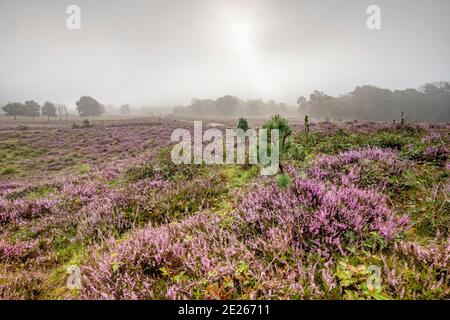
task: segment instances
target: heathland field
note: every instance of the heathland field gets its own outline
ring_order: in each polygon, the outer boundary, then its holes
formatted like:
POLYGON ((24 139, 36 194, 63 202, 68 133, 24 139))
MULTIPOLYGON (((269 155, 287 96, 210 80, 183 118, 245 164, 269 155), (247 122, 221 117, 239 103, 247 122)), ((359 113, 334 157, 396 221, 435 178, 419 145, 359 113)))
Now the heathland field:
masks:
MULTIPOLYGON (((303 119, 288 120, 281 158, 283 173, 276 176, 260 176, 260 165, 175 165, 171 159, 171 133, 177 128, 193 129, 193 122, 164 118, 92 121, 87 125, 74 125, 70 122, 5 122, 0 125, 0 299, 251 299, 441 299, 450 298, 449 241, 450 211, 450 124, 423 124, 367 122, 319 122, 304 127, 303 119), (77 274, 78 269, 81 281, 72 281, 77 274)), ((237 127, 237 120, 221 125, 219 119, 210 122, 217 128, 237 127)), ((250 121, 250 128, 264 124, 250 121)))

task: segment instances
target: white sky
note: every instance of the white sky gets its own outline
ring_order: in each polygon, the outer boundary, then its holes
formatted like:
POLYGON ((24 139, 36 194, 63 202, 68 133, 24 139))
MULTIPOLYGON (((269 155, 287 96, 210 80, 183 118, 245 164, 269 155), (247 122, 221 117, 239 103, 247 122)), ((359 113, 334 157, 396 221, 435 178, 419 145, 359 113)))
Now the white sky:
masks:
POLYGON ((227 94, 237 95, 243 98, 272 98, 281 102, 294 103, 298 95, 307 95, 317 88, 335 96, 350 91, 357 85, 370 84, 396 89, 419 86, 428 81, 450 80, 450 0, 370 0, 322 0, 318 1, 282 0, 162 0, 158 1, 46 0, 0 0, 0 103, 33 99, 41 102, 48 100, 72 106, 81 95, 89 94, 104 104, 159 105, 188 104, 192 97, 215 98, 227 94), (75 32, 66 29, 66 9, 71 3, 81 6, 82 29, 75 32), (374 3, 381 7, 382 30, 376 31, 366 29, 366 7, 374 3))

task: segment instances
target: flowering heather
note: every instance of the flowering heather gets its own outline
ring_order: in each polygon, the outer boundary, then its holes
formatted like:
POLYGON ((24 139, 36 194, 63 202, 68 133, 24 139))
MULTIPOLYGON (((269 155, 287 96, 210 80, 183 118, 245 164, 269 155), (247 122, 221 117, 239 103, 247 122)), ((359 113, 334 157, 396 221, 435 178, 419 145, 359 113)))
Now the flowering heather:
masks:
POLYGON ((347 245, 361 245, 362 241, 372 232, 376 232, 388 240, 394 239, 405 227, 408 223, 408 219, 405 215, 399 219, 392 210, 387 206, 385 197, 377 192, 369 190, 362 190, 354 187, 344 186, 340 187, 327 185, 317 180, 299 177, 292 169, 289 173, 293 180, 291 185, 285 189, 280 189, 274 182, 269 186, 257 186, 244 197, 241 208, 244 228, 251 227, 247 231, 250 237, 253 233, 260 234, 268 234, 273 226, 282 226, 284 232, 290 235, 291 243, 306 250, 315 250, 327 254, 334 250, 344 253, 347 245))
POLYGON ((237 235, 223 228, 225 221, 220 217, 201 213, 178 223, 165 225, 158 227, 150 227, 137 231, 125 241, 119 243, 112 240, 105 246, 107 249, 94 256, 82 270, 84 287, 81 291, 81 298, 86 299, 195 299, 199 298, 216 299, 226 299, 240 297, 253 298, 296 297, 303 298, 323 294, 315 278, 324 278, 330 287, 337 286, 329 265, 319 272, 315 259, 310 256, 306 256, 296 249, 292 250, 293 258, 304 263, 294 264, 289 270, 284 267, 285 261, 281 257, 271 262, 257 256, 238 239, 237 235))
POLYGON ((425 149, 418 157, 420 160, 429 161, 434 161, 441 162, 439 161, 445 162, 449 157, 450 152, 448 148, 444 146, 430 146, 425 149))
POLYGON ((2 138, 0 142, 0 151, 7 151, 12 154, 1 164, 5 166, 13 165, 19 172, 3 176, 2 179, 9 180, 22 176, 25 171, 28 178, 35 176, 47 178, 49 173, 53 175, 59 172, 76 171, 82 165, 93 167, 100 166, 110 161, 123 158, 131 159, 138 156, 146 151, 158 149, 170 144, 170 136, 173 130, 179 127, 186 126, 186 123, 169 120, 154 121, 149 123, 144 121, 130 120, 119 122, 94 123, 93 127, 76 129, 68 127, 59 127, 55 129, 44 130, 40 128, 23 132, 19 135, 7 128, 6 132, 2 132, 2 127, 0 131, 2 138), (8 142, 2 143, 4 138, 8 142), (42 175, 43 170, 46 174, 42 175))
POLYGON ((240 166, 174 165, 170 159, 170 133, 177 127, 192 129, 189 122, 164 119, 142 119, 98 122, 88 128, 52 127, 16 132, 11 128, 0 133, 0 164, 5 175, 0 174, 0 299, 7 299, 309 299, 442 299, 450 297, 449 260, 450 248, 448 222, 450 183, 448 150, 449 124, 400 124, 360 121, 341 123, 312 121, 310 132, 304 132, 302 119, 287 144, 291 147, 283 160, 284 174, 276 177, 260 177, 258 166, 240 166), (81 267, 82 288, 74 291, 66 287, 68 264, 81 267), (381 287, 374 291, 367 287, 370 265, 381 268, 381 287), (3 170, 3 166, 10 166, 13 170, 3 170))
POLYGON ((440 142, 442 139, 441 134, 437 132, 432 132, 432 133, 422 138, 421 141, 423 143, 427 143, 440 142))
POLYGON ((85 285, 81 296, 88 298, 116 299, 121 298, 135 299, 152 298, 181 298, 190 296, 195 283, 192 279, 208 274, 211 279, 221 279, 234 273, 238 259, 246 260, 251 258, 240 243, 230 235, 223 233, 217 225, 220 221, 218 217, 210 217, 200 214, 181 223, 167 225, 156 228, 151 227, 137 232, 125 242, 120 243, 110 242, 108 246, 108 252, 103 253, 95 262, 93 266, 86 266, 83 271, 85 285), (167 275, 180 275, 180 282, 171 284, 166 288, 166 293, 154 290, 158 280, 167 275))
POLYGON ((395 244, 395 251, 399 252, 405 256, 415 260, 416 262, 440 269, 444 269, 449 267, 450 263, 450 238, 445 241, 441 241, 441 243, 431 243, 427 245, 421 245, 415 242, 399 242, 395 244))
POLYGON ((23 221, 43 216, 51 213, 54 209, 58 202, 57 200, 47 200, 43 199, 33 200, 27 200, 19 199, 11 201, 5 200, 0 200, 0 226, 13 222, 19 223, 23 221))
POLYGON ((308 169, 308 173, 312 178, 322 181, 330 181, 337 184, 347 185, 372 186, 384 189, 388 181, 389 176, 398 176, 402 174, 407 167, 405 160, 400 159, 397 152, 389 149, 371 148, 357 150, 352 150, 340 153, 336 155, 324 155, 317 158, 308 169))
POLYGON ((0 242, 0 261, 7 262, 14 260, 18 260, 23 259, 30 254, 32 250, 37 246, 38 240, 24 241, 19 241, 13 244, 8 243, 4 240, 0 242))

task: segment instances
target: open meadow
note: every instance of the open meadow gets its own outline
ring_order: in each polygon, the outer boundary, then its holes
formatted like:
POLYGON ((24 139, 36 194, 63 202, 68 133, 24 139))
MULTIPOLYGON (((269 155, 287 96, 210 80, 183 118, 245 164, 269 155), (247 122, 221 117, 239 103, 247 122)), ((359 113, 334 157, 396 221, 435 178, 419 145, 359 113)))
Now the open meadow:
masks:
MULTIPOLYGON (((450 124, 424 124, 356 121, 348 122, 319 122, 304 126, 303 119, 288 119, 290 130, 281 159, 285 171, 275 176, 260 176, 260 165, 175 165, 170 158, 172 132, 177 128, 193 129, 193 122, 166 117, 95 120, 84 126, 71 121, 1 121, 0 126, 0 299, 448 299, 450 295, 450 198, 450 124), (81 286, 74 288, 67 285, 73 267, 80 271, 81 286)), ((235 128, 238 120, 204 122, 204 127, 235 128)), ((250 127, 261 126, 265 121, 250 121, 250 127)))

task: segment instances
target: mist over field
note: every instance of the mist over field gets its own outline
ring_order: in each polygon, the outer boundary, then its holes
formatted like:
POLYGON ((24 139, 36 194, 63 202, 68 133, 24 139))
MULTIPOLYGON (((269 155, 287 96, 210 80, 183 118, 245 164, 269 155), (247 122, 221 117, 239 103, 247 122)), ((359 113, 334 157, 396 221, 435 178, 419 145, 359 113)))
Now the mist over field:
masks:
MULTIPOLYGON (((209 0, 130 0, 24 1, 0 0, 0 253, 0 300, 32 299, 109 300, 228 300, 238 304, 245 300, 446 300, 450 295, 450 1, 391 1, 209 0)), ((191 309, 187 303, 174 313, 209 317, 212 308, 191 309)), ((259 315, 274 314, 269 302, 251 310, 259 315)))
POLYGON ((75 1, 61 1, 1 0, 0 5, 0 39, 3 49, 0 54, 0 103, 33 99, 41 103, 50 100, 73 107, 76 100, 83 95, 92 95, 106 105, 165 106, 188 105, 192 99, 216 99, 225 95, 237 96, 244 100, 253 99, 273 100, 295 106, 298 96, 307 97, 317 89, 335 97, 352 91, 358 86, 371 85, 392 90, 416 89, 429 82, 450 81, 449 2, 444 0, 386 1, 307 1, 289 0, 281 2, 268 0, 232 1, 201 0, 179 1, 75 1), (381 9, 381 30, 369 30, 366 25, 368 5, 377 4, 381 9), (68 31, 65 24, 70 15, 65 10, 72 4, 79 5, 81 12, 81 29, 68 31))

